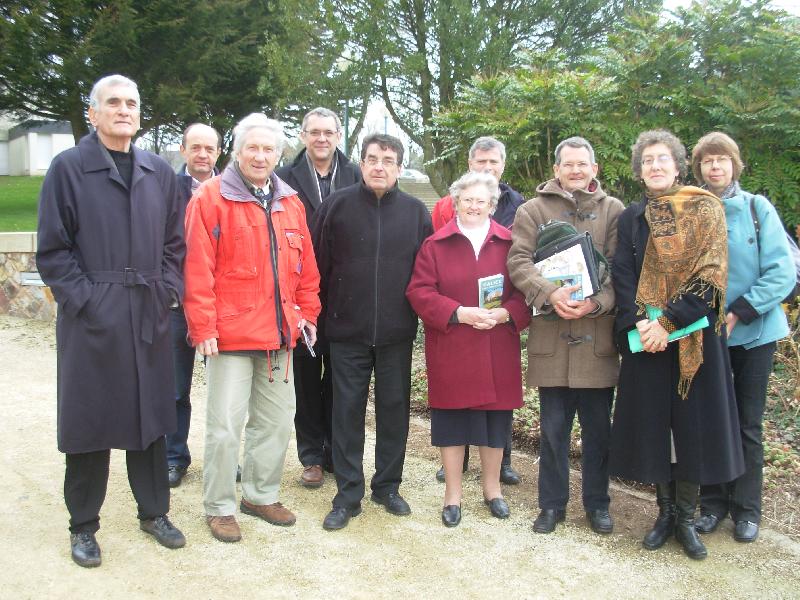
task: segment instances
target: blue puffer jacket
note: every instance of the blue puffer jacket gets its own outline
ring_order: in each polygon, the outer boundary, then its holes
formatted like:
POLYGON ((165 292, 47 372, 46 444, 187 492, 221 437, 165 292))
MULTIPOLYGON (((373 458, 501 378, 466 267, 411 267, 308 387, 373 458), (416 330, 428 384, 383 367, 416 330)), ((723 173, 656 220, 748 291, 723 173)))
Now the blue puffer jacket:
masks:
POLYGON ((727 296, 728 310, 740 317, 728 340, 728 346, 743 346, 748 349, 786 337, 789 331, 787 320, 780 303, 794 287, 796 278, 795 268, 782 224, 775 208, 764 196, 755 195, 740 189, 737 185, 732 196, 723 200, 727 223, 729 258, 729 270, 727 296), (760 223, 760 251, 749 203, 754 203, 760 223))

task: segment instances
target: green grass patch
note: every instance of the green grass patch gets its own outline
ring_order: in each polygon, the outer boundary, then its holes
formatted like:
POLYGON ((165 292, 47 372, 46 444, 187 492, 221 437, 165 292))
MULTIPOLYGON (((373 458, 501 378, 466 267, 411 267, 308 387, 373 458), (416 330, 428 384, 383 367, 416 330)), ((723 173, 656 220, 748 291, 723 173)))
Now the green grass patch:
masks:
POLYGON ((0 232, 37 231, 37 215, 38 199, 44 176, 0 176, 0 232))

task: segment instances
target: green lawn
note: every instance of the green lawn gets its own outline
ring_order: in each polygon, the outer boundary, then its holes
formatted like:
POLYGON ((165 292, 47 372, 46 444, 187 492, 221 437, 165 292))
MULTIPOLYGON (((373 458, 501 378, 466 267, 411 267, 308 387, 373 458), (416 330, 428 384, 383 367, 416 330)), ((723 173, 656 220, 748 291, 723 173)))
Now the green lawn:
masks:
POLYGON ((40 176, 29 177, 25 176, 0 176, 0 232, 36 231, 37 225, 37 209, 39 193, 43 182, 44 177, 40 176))

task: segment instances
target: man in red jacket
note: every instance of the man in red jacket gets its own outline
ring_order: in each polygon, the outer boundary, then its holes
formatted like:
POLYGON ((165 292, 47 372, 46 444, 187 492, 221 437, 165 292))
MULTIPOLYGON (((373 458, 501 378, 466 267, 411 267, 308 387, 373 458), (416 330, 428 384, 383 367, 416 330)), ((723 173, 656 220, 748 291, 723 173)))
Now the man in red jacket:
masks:
POLYGON ((208 390, 204 466, 204 502, 207 522, 215 539, 232 543, 242 538, 234 515, 236 506, 235 475, 242 428, 246 425, 240 511, 284 527, 295 523, 295 516, 278 501, 279 487, 295 410, 291 350, 300 338, 312 345, 316 338, 316 322, 320 309, 318 272, 303 207, 294 190, 272 173, 285 141, 281 125, 257 112, 243 119, 234 129, 234 158, 221 176, 202 184, 188 206, 186 220, 187 250, 184 305, 191 339, 199 352, 208 357, 208 390))

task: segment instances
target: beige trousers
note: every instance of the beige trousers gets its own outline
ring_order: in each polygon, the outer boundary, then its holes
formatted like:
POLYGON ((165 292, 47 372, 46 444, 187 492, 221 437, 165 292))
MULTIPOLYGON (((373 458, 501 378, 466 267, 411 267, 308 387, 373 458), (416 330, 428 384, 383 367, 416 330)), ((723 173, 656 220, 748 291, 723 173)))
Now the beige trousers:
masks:
POLYGON ((276 503, 295 411, 295 396, 291 357, 284 350, 272 354, 273 382, 269 382, 268 366, 266 353, 258 357, 222 353, 209 358, 207 364, 208 389, 203 478, 204 506, 207 515, 218 516, 234 515, 236 511, 236 492, 235 481, 242 428, 245 428, 244 455, 242 465, 242 497, 253 504, 262 505, 276 503), (287 363, 289 383, 285 383, 287 363))

